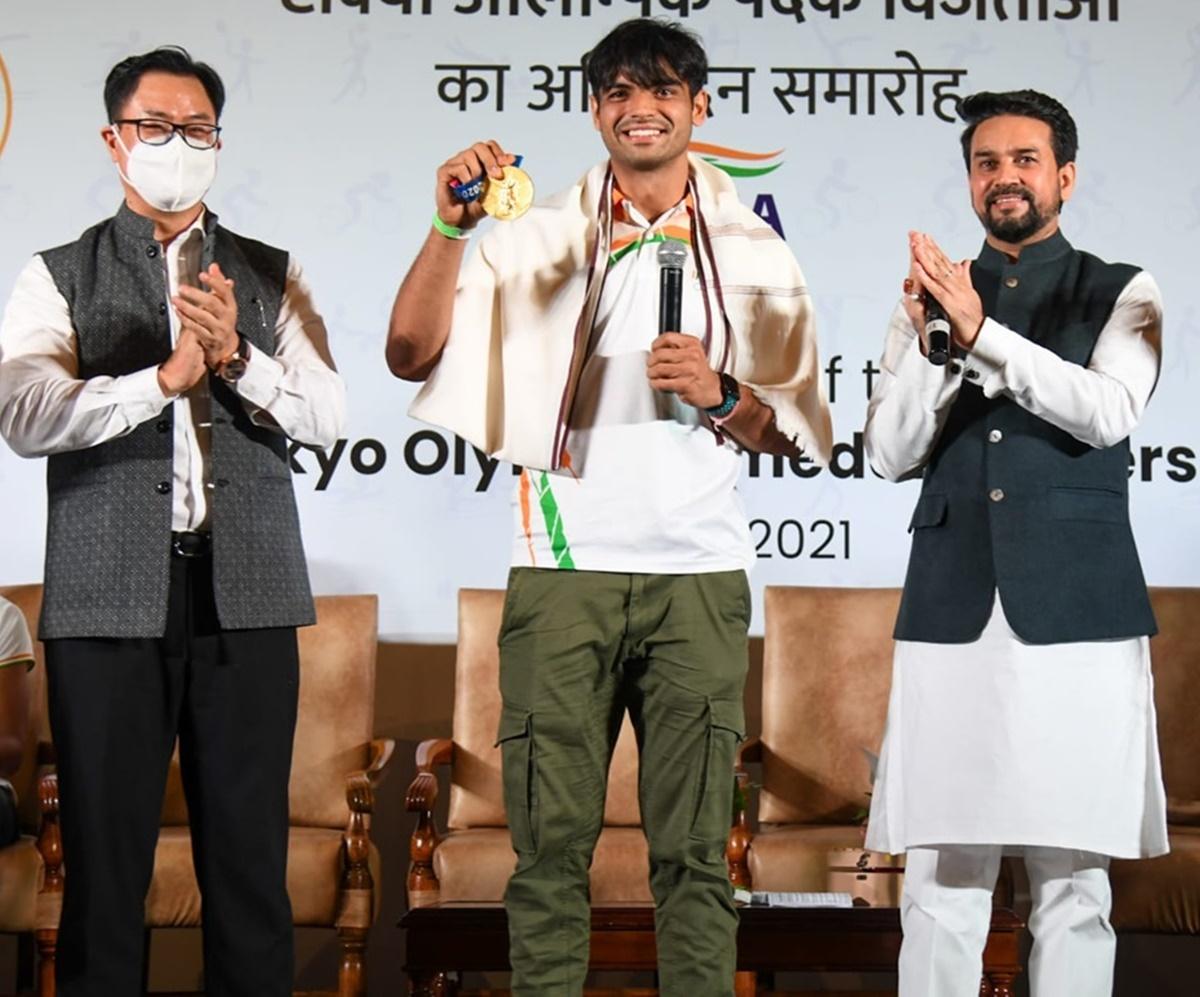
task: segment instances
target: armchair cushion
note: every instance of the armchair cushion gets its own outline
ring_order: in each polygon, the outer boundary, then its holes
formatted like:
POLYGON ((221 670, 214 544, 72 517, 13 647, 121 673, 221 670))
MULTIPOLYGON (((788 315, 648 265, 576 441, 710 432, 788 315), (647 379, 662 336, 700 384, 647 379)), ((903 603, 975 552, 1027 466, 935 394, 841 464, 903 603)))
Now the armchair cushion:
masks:
POLYGON ((1200 825, 1200 731, 1194 719, 1200 714, 1200 688, 1194 679, 1200 659, 1200 588, 1155 587, 1150 590, 1152 604, 1160 631, 1150 642, 1157 709, 1159 746, 1164 780, 1168 795, 1168 822, 1173 825, 1200 825))
MULTIPOLYGON (((434 852, 433 866, 441 885, 438 899, 442 902, 466 901, 477 902, 500 902, 516 860, 506 828, 477 828, 450 832, 434 852)), ((598 840, 590 872, 591 899, 594 904, 650 901, 648 848, 641 828, 605 827, 598 840)))
MULTIPOLYGON (((343 832, 329 828, 293 827, 289 834, 287 874, 287 887, 293 910, 293 922, 299 926, 331 926, 337 918, 343 832)), ((192 861, 190 834, 186 827, 162 827, 155 857, 154 872, 146 903, 146 926, 151 927, 193 927, 201 924, 201 901, 192 861)), ((379 883, 380 865, 378 852, 372 843, 369 863, 375 883, 379 883)), ((380 891, 375 891, 377 908, 380 891)))
POLYGON ((1113 860, 1110 870, 1113 898, 1111 924, 1119 931, 1199 935, 1200 931, 1200 827, 1172 827, 1169 832, 1170 854, 1150 860, 1127 861, 1113 860))
POLYGON ((863 837, 861 827, 854 825, 787 825, 778 827, 761 827, 752 840, 747 856, 754 890, 793 892, 819 892, 829 890, 829 852, 838 849, 862 849, 863 837))
POLYGON ((10 846, 0 850, 0 884, 4 885, 0 893, 0 933, 30 932, 36 928, 36 898, 42 882, 43 863, 34 838, 24 836, 10 846))

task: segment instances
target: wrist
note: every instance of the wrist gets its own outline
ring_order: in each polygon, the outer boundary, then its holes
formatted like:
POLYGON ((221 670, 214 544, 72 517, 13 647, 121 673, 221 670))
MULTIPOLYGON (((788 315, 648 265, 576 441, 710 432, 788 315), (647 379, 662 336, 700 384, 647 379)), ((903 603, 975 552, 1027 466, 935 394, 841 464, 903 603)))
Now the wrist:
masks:
POLYGON ((432 220, 432 227, 440 234, 448 239, 458 241, 464 241, 470 238, 470 228, 462 226, 451 225, 442 219, 439 212, 435 209, 432 220))
POLYGON ((740 385, 734 377, 727 373, 721 373, 718 378, 722 398, 716 404, 705 407, 704 411, 712 420, 725 420, 731 415, 739 403, 741 396, 740 385))
POLYGON ((244 335, 238 334, 234 350, 222 358, 213 368, 215 374, 227 383, 234 384, 242 377, 245 372, 251 351, 249 344, 244 335))
POLYGON ((176 397, 181 393, 181 389, 175 386, 166 370, 166 363, 159 365, 156 372, 157 384, 164 398, 170 399, 176 397))

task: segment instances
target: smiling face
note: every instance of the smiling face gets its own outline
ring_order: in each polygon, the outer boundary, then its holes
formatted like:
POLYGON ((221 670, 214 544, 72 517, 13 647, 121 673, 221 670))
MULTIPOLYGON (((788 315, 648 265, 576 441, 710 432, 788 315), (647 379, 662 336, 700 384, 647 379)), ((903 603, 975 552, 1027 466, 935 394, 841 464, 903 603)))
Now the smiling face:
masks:
POLYGON ((702 124, 707 115, 708 96, 703 90, 692 95, 687 85, 663 66, 664 78, 648 86, 639 85, 623 73, 591 99, 592 119, 610 155, 615 169, 648 172, 672 168, 685 161, 693 127, 702 124))
POLYGON ((1007 252, 1044 239, 1058 230, 1061 207, 1073 194, 1076 165, 1072 162, 1059 165, 1053 152, 1051 127, 1039 119, 1018 115, 1000 115, 980 122, 971 140, 969 176, 972 206, 988 233, 988 242, 1007 252))

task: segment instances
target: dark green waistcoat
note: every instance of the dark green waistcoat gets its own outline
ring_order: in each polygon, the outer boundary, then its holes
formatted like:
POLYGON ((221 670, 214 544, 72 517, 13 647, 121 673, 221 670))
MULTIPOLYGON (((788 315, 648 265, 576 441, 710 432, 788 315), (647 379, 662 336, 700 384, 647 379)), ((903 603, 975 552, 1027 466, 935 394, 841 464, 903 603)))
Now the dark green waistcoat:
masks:
MULTIPOLYGON (((165 633, 173 501, 174 405, 124 435, 90 448, 50 456, 47 469, 48 521, 41 637, 157 637, 165 633)), ((214 590, 220 622, 224 629, 294 626, 313 622, 313 610, 284 436, 253 424, 233 389, 211 374, 212 415, 209 501, 213 536, 214 590)), ((79 378, 127 374, 160 364, 171 353, 168 289, 162 249, 153 237, 153 223, 122 206, 117 215, 88 230, 75 242, 41 254, 69 308, 76 339, 79 378)), ((274 330, 286 281, 287 253, 228 232, 211 213, 206 216, 202 268, 215 261, 235 284, 239 330, 262 354, 274 354, 274 330)))
MULTIPOLYGON (((1092 448, 1002 396, 988 400, 978 385, 965 379, 925 471, 922 490, 911 522, 912 548, 895 635, 897 639, 959 644, 975 640, 987 622, 997 588, 1006 617, 1015 632, 1028 643, 1045 644, 1131 637, 1157 632, 1128 517, 1128 439, 1105 449, 1092 448)), ((972 279, 988 316, 1074 364, 1086 365, 1119 294, 1139 270, 1125 264, 1110 264, 1074 249, 1059 233, 1023 250, 1017 263, 987 245, 972 267, 972 279)))

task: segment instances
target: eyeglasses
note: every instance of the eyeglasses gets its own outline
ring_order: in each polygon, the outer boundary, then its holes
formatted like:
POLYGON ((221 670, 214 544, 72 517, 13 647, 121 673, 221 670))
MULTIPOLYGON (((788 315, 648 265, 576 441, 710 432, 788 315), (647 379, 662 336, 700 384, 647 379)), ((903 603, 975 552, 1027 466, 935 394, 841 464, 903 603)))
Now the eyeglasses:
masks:
POLYGON ((177 124, 167 120, 152 118, 118 119, 111 123, 115 125, 133 125, 136 129, 138 140, 145 144, 155 146, 165 145, 177 132, 186 144, 195 149, 204 150, 211 149, 216 145, 222 129, 218 126, 201 123, 177 124))

